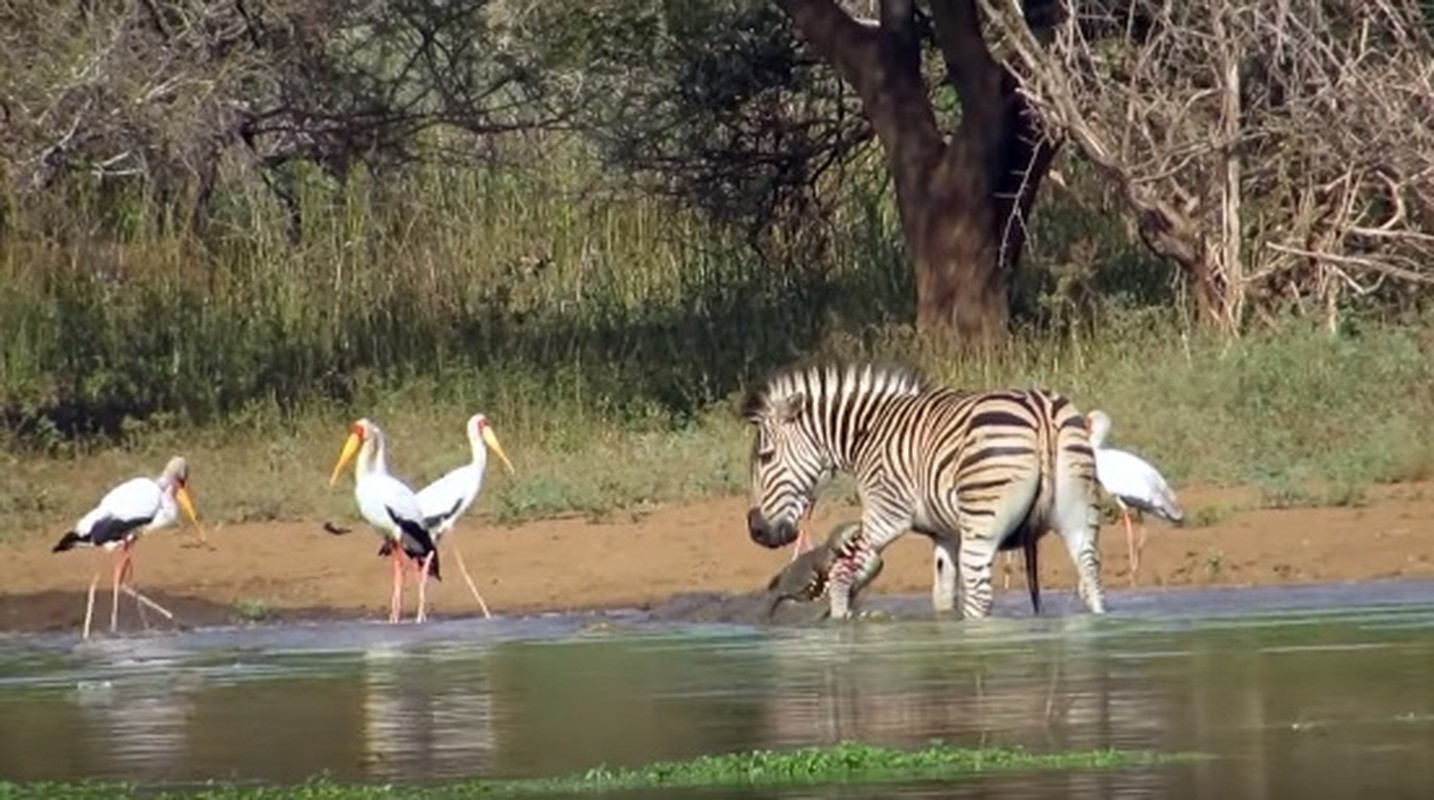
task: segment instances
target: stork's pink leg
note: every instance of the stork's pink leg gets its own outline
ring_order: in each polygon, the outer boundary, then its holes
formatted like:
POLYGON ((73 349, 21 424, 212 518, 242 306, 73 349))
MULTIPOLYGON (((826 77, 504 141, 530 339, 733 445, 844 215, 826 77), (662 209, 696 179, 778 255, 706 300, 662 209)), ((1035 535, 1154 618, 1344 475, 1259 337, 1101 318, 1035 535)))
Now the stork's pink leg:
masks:
POLYGON ((391 624, 399 622, 401 614, 401 602, 403 578, 403 563, 404 556, 400 547, 396 542, 391 552, 393 570, 391 604, 389 620, 391 624))
POLYGON ((132 552, 126 560, 124 569, 120 577, 119 590, 129 595, 135 599, 137 611, 143 628, 148 631, 149 625, 145 608, 146 604, 151 604, 167 616, 172 617, 169 612, 146 598, 134 588, 134 563, 132 552))
POLYGON ((426 621, 426 586, 429 575, 429 569, 432 561, 436 554, 436 550, 428 553, 420 563, 418 581, 418 609, 415 622, 420 623, 426 621))
POLYGON ((791 560, 794 561, 803 553, 812 548, 806 529, 809 522, 814 513, 815 503, 812 503, 800 519, 798 523, 798 536, 796 542, 796 546, 792 554, 791 560))
POLYGON ((479 592, 464 563, 463 559, 455 541, 450 546, 459 567, 462 576, 471 592, 477 601, 482 612, 485 618, 490 618, 492 616, 486 603, 479 592))
POLYGON ((93 576, 87 595, 87 602, 84 620, 82 639, 88 639, 90 635, 94 604, 96 591, 101 575, 101 570, 97 569, 93 576))
POLYGON ((1136 544, 1136 559, 1137 564, 1143 556, 1143 551, 1146 544, 1146 540, 1147 530, 1144 524, 1144 519, 1142 516, 1142 528, 1136 544))
POLYGON ((803 553, 808 549, 808 543, 805 528, 799 526, 798 535, 796 542, 796 546, 793 551, 790 560, 794 561, 803 553))
POLYGON ((130 551, 131 543, 127 541, 122 547, 116 563, 112 579, 112 599, 111 632, 116 632, 118 624, 118 600, 121 584, 125 579, 126 570, 130 567, 132 556, 130 551))
POLYGON ((1130 564, 1130 583, 1132 586, 1136 585, 1139 565, 1139 553, 1136 547, 1131 524, 1129 508, 1122 507, 1122 511, 1128 546, 1128 557, 1130 564))

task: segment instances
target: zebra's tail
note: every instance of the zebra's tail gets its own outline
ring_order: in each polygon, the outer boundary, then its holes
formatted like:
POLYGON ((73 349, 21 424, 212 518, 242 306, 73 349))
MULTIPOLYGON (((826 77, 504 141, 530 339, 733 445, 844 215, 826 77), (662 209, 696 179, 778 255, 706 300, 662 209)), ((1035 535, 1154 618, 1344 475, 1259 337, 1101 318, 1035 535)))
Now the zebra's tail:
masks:
POLYGON ((1037 405, 1036 446, 1039 462, 1039 483, 1036 497, 1018 534, 1021 538, 1025 567, 1025 575, 1034 615, 1041 614, 1038 553, 1038 540, 1054 520, 1059 486, 1058 476, 1061 443, 1058 417, 1063 397, 1037 396, 1037 405))

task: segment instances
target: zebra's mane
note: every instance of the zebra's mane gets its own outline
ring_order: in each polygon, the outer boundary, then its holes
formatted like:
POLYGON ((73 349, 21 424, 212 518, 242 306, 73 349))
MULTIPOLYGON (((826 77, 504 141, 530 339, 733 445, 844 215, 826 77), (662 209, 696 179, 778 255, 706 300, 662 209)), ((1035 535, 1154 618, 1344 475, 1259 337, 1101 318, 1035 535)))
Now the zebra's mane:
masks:
POLYGON ((810 400, 816 396, 830 398, 854 396, 858 394, 900 396, 911 395, 928 389, 930 385, 924 375, 912 367, 898 364, 870 362, 829 362, 807 365, 794 365, 779 369, 748 391, 739 410, 743 419, 754 420, 767 412, 774 403, 797 393, 805 393, 810 400))

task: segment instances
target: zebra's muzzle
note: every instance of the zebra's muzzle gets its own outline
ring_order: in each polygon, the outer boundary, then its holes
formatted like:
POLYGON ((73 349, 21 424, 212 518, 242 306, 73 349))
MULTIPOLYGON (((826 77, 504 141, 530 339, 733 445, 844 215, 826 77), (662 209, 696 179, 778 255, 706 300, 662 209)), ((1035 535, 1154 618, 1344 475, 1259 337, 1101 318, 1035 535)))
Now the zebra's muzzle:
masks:
POLYGON ((775 523, 770 522, 762 513, 760 509, 754 507, 749 510, 748 519, 749 535, 754 542, 773 549, 787 545, 796 540, 797 536, 797 526, 792 522, 783 520, 775 523))

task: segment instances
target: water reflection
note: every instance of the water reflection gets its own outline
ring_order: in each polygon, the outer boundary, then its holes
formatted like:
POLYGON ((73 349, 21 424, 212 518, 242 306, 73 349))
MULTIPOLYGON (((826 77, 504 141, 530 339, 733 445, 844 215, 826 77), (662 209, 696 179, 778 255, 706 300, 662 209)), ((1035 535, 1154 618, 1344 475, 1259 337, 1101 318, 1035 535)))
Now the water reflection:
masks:
POLYGON ((397 648, 375 648, 364 651, 362 718, 365 777, 394 780, 415 776, 441 777, 490 773, 497 744, 494 732, 493 693, 489 678, 488 653, 482 652, 458 659, 431 652, 406 653, 397 648))
POLYGON ((615 639, 570 645, 532 644, 498 648, 492 654, 492 680, 502 738, 493 774, 503 776, 563 773, 583 770, 595 765, 636 766, 656 760, 688 757, 702 753, 749 749, 762 743, 760 723, 764 699, 760 691, 750 690, 743 676, 760 674, 752 666, 763 659, 759 647, 733 642, 654 639, 638 641, 615 639))
POLYGON ((1110 659, 1094 640, 1077 635, 1067 639, 1055 627, 1071 623, 1057 620, 1037 638, 1006 620, 985 627, 947 623, 870 627, 774 642, 768 647, 778 679, 766 706, 769 738, 784 745, 811 742, 815 733, 828 742, 850 739, 916 746, 933 737, 958 737, 963 741, 996 742, 1048 749, 1081 748, 1148 740, 1157 721, 1148 711, 1149 692, 1127 665, 1110 659))
POLYGON ((119 639, 78 649, 48 640, 0 640, 0 777, 15 779, 113 778, 149 782, 231 779, 294 782, 321 771, 344 780, 427 781, 463 776, 549 775, 730 751, 853 740, 913 747, 936 737, 960 744, 1023 745, 1037 750, 1107 747, 1202 751, 1219 759, 1157 768, 985 778, 956 785, 700 793, 705 797, 1109 797, 1150 795, 1208 798, 1346 793, 1434 786, 1434 592, 1425 601, 1356 612, 1304 612, 1263 616, 999 619, 970 624, 930 621, 758 631, 721 627, 524 641, 493 637, 481 627, 388 636, 367 628, 350 643, 316 631, 309 641, 255 647, 241 631, 203 641, 183 636, 119 639))

